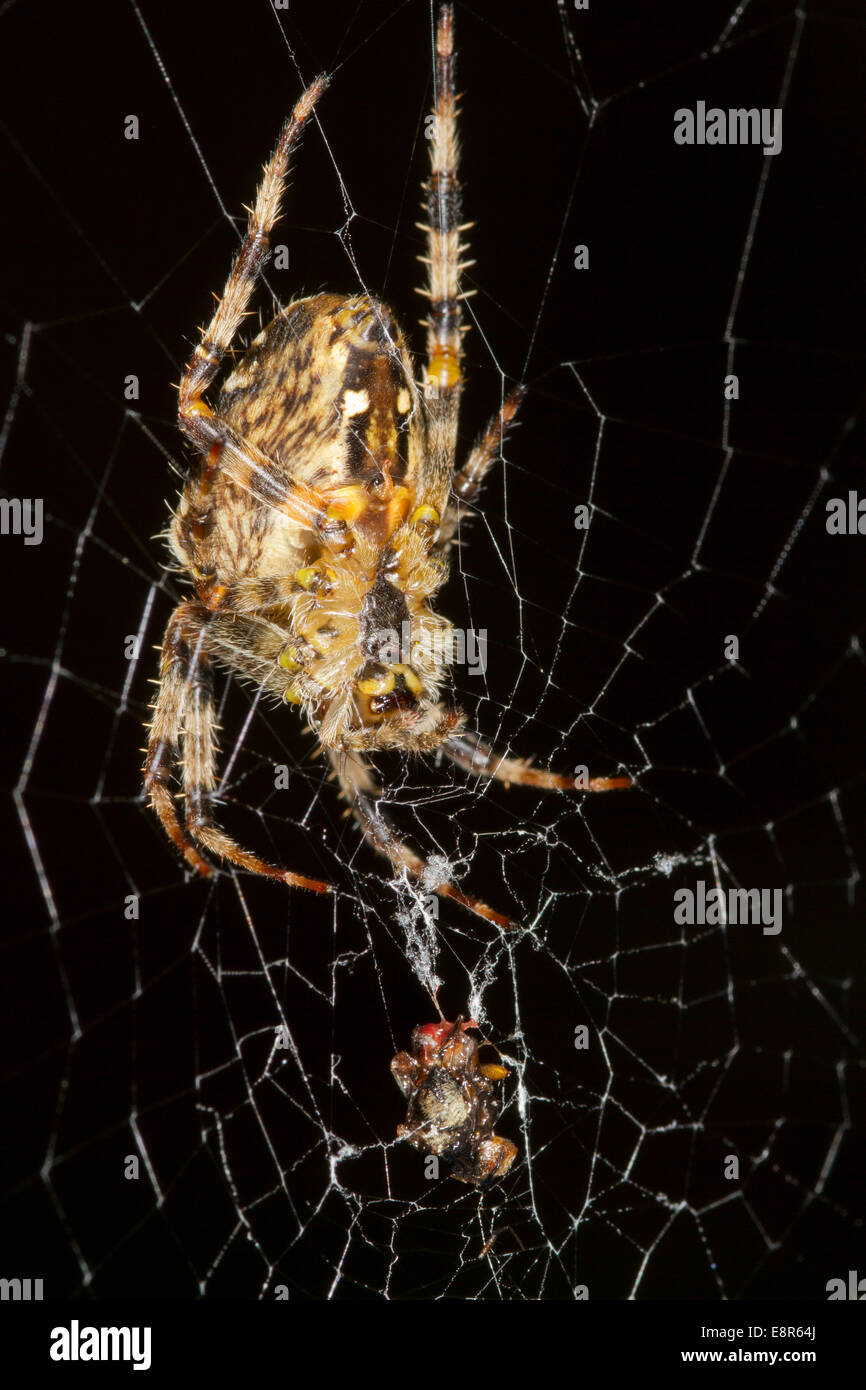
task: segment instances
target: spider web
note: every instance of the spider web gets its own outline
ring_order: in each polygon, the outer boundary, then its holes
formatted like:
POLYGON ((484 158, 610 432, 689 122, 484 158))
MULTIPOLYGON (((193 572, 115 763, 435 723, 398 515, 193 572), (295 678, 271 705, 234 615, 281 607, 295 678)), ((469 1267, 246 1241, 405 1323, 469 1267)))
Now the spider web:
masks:
POLYGON ((455 694, 471 725, 502 750, 560 770, 634 777, 633 792, 583 797, 490 785, 439 762, 378 758, 389 813, 404 835, 464 887, 524 924, 509 934, 398 882, 352 826, 297 716, 220 677, 220 821, 250 848, 335 886, 332 899, 288 892, 237 873, 190 881, 140 798, 140 751, 163 627, 184 590, 157 540, 187 463, 175 429, 173 385, 229 265, 262 161, 303 82, 325 69, 334 79, 299 153, 276 242, 290 247, 289 270, 269 269, 261 305, 326 288, 385 297, 420 348, 418 187, 425 170, 432 19, 421 3, 209 9, 139 2, 101 13, 98 48, 75 12, 4 8, 7 51, 40 54, 40 84, 20 85, 4 119, 19 219, 10 240, 2 496, 44 498, 43 544, 5 535, 9 778, 16 815, 6 841, 27 897, 9 918, 15 1040, 6 1075, 19 1118, 5 1219, 9 1253, 61 1295, 300 1297, 616 1298, 823 1298, 826 1281, 863 1263, 861 953, 866 782, 863 538, 827 535, 826 501, 863 485, 862 120, 863 19, 850 4, 591 6, 457 7, 466 215, 475 218, 462 455, 515 379, 528 383, 526 406, 462 539, 439 611, 487 639, 485 671, 455 666, 455 694), (388 1068, 416 1024, 436 1019, 435 986, 445 1017, 472 1013, 511 1069, 497 1130, 520 1147, 508 1178, 484 1192, 424 1172, 424 1157, 394 1139, 406 1111, 388 1068), (783 109, 783 151, 674 144, 673 112, 706 105, 783 109), (697 884, 782 892, 783 928, 675 921, 675 893, 697 884))

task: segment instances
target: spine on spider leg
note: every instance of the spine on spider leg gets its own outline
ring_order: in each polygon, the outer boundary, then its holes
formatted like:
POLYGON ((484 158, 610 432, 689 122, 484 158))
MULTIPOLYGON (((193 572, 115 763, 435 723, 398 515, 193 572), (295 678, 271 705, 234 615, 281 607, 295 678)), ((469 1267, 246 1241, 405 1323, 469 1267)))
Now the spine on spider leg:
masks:
POLYGON ((439 15, 436 49, 436 93, 431 145, 431 171, 426 192, 430 306, 428 316, 428 380, 440 391, 455 387, 460 380, 461 328, 459 241, 462 195, 458 174, 459 151, 458 147, 453 36, 453 13, 450 6, 443 6, 439 15))
POLYGON ((461 388, 462 324, 460 273, 466 265, 459 260, 464 247, 460 244, 462 199, 458 171, 459 157, 456 108, 453 10, 448 4, 440 9, 436 36, 435 105, 431 123, 431 172, 426 188, 426 214, 428 286, 424 292, 430 300, 427 321, 427 375, 425 392, 429 408, 429 440, 431 457, 442 476, 443 504, 447 495, 446 472, 449 480, 456 438, 457 408, 461 388))
POLYGON ((474 447, 464 467, 453 479, 453 493, 460 502, 470 502, 477 492, 491 466, 501 453, 506 436, 526 393, 526 388, 519 383, 507 395, 499 412, 489 423, 484 433, 474 447))

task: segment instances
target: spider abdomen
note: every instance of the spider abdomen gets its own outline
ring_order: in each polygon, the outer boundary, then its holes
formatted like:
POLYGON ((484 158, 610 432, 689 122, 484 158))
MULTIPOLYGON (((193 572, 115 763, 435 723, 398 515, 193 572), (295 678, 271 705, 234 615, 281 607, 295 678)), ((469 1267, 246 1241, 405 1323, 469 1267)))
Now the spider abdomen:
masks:
POLYGON ((413 376, 413 364, 401 332, 388 306, 365 295, 344 298, 335 294, 321 294, 291 303, 258 335, 224 385, 217 411, 276 464, 291 470, 291 477, 318 491, 331 492, 348 486, 376 487, 382 474, 389 476, 392 486, 414 489, 425 438, 420 398, 413 376))

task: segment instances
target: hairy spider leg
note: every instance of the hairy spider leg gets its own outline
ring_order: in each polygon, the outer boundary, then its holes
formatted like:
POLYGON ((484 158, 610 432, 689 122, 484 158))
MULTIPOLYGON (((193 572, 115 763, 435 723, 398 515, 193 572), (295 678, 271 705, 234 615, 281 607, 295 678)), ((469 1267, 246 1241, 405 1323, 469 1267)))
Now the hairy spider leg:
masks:
POLYGON ((453 495, 461 502, 469 502, 474 498, 491 466, 500 456, 506 433, 516 414, 525 393, 525 387, 518 385, 506 396, 499 412, 492 418, 480 439, 472 449, 463 467, 455 475, 452 487, 453 495))
POLYGON ((213 853, 253 872, 320 893, 332 892, 329 884, 287 871, 241 849, 232 838, 213 825, 209 806, 216 782, 215 767, 216 742, 211 663, 208 654, 208 611, 200 602, 190 601, 180 604, 170 619, 164 640, 160 692, 155 705, 143 781, 153 807, 167 833, 193 869, 204 876, 210 876, 213 868, 199 853, 192 839, 213 853), (184 743, 183 769, 186 801, 185 834, 178 821, 173 798, 168 785, 168 774, 179 758, 181 738, 184 743))
MULTIPOLYGON (((466 501, 472 497, 500 451, 504 434, 525 392, 521 386, 512 391, 490 423, 460 472, 454 473, 460 398, 462 390, 463 324, 462 301, 474 292, 461 289, 461 273, 475 262, 460 259, 469 248, 459 238, 474 224, 462 222, 462 190, 459 178, 459 147, 455 85, 454 26, 452 5, 442 5, 438 16, 434 71, 434 105, 430 143, 431 173, 425 188, 426 223, 418 224, 427 235, 427 255, 420 258, 427 267, 427 286, 418 292, 429 299, 425 393, 428 411, 428 451, 426 473, 420 489, 424 502, 443 516, 453 497, 466 501)), ((446 522, 437 540, 447 539, 455 526, 446 522)))
MULTIPOLYGON (((317 532, 323 545, 336 554, 351 544, 347 524, 329 513, 325 497, 277 473, 269 457, 216 414, 203 399, 243 319, 269 249, 269 234, 279 214, 291 152, 328 82, 321 76, 303 94, 285 125, 259 187, 243 241, 214 314, 186 368, 179 389, 179 423, 186 436, 206 457, 197 487, 195 508, 185 520, 200 566, 193 571, 200 602, 180 604, 168 627, 164 651, 164 684, 156 704, 145 774, 148 794, 168 834, 198 873, 212 872, 188 836, 219 855, 253 871, 317 891, 329 891, 329 885, 290 873, 242 850, 210 822, 209 805, 215 782, 213 709, 208 632, 209 617, 226 607, 251 612, 276 600, 275 580, 247 578, 226 585, 209 564, 207 541, 213 485, 219 474, 297 525, 317 532), (184 739, 188 835, 180 827, 166 779, 184 739)), ((416 513, 429 531, 428 549, 445 547, 454 533, 464 503, 472 500, 501 449, 503 438, 524 393, 519 386, 508 395, 460 471, 453 474, 461 388, 462 324, 460 274, 470 262, 461 262, 461 196, 459 180, 452 7, 440 8, 436 38, 435 87, 430 178, 426 186, 428 264, 427 373, 427 448, 416 513)), ((399 870, 429 880, 429 865, 402 843, 377 804, 378 790, 360 758, 328 750, 342 790, 366 839, 399 870)), ((451 734, 442 746, 449 759, 478 775, 547 788, 572 789, 574 779, 530 768, 521 760, 502 758, 474 735, 451 734)), ((502 928, 515 927, 514 921, 446 882, 433 890, 502 928)), ((628 779, 594 779, 580 790, 607 790, 631 785, 628 779)))
POLYGON ((202 341, 196 346, 192 361, 186 368, 180 386, 179 411, 181 428, 194 424, 198 404, 217 373, 227 350, 240 327, 269 250, 269 235, 278 217, 289 168, 290 155, 329 80, 322 74, 302 94, 285 124, 273 153, 265 169, 249 219, 246 234, 229 275, 223 295, 208 326, 202 330, 202 341))
POLYGON ((470 508, 464 504, 472 502, 479 491, 486 475, 492 466, 501 456, 505 437, 515 417, 525 393, 525 388, 518 384, 506 396, 499 411, 493 416, 480 438, 470 452, 465 464, 454 476, 448 507, 436 538, 437 546, 447 545, 452 539, 458 527, 461 517, 469 513, 470 508))
POLYGON ((203 399, 243 321, 269 251, 271 230, 279 217, 292 152, 329 79, 321 75, 304 91, 284 126, 273 153, 265 168, 249 218, 246 233, 211 321, 206 327, 180 382, 178 416, 180 428, 200 452, 208 455, 207 468, 211 482, 217 469, 268 507, 280 510, 296 524, 322 531, 324 541, 339 549, 342 529, 326 523, 327 502, 318 493, 277 475, 269 458, 215 414, 203 399))
POLYGON ((507 787, 511 784, 525 785, 547 790, 576 790, 596 793, 630 788, 633 784, 630 778, 613 778, 595 777, 584 782, 572 776, 530 766, 525 760, 510 758, 497 752, 478 735, 473 733, 449 736, 441 745, 442 751, 449 759, 464 770, 482 777, 502 781, 507 787))
POLYGON ((419 292, 428 299, 425 393, 427 408, 427 456, 419 490, 420 500, 443 516, 448 502, 454 470, 460 397, 462 389, 462 320, 460 272, 472 263, 459 261, 465 249, 459 237, 472 224, 460 224, 462 199, 458 170, 459 160, 452 7, 444 4, 439 11, 436 36, 434 74, 434 107, 430 130, 430 175, 425 187, 426 222, 418 224, 426 234, 428 254, 420 259, 427 265, 427 286, 419 292))
MULTIPOLYGON (((413 878, 427 884, 431 874, 430 865, 402 841, 389 819, 382 810, 378 800, 380 793, 371 775, 369 765, 359 756, 329 749, 328 754, 343 796, 349 805, 351 813, 365 838, 377 851, 387 858, 398 872, 406 872, 413 878)), ((494 909, 480 899, 465 893, 450 883, 429 884, 429 890, 456 903, 477 916, 505 930, 515 930, 520 924, 494 909)))

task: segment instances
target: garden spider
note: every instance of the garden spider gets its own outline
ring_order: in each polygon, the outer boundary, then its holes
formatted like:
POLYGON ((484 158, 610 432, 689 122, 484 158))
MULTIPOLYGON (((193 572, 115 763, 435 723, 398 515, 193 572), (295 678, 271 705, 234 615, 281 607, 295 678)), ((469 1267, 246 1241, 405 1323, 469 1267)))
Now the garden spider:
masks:
POLYGON ((213 822, 210 808, 216 785, 213 662, 278 698, 300 705, 330 759, 338 785, 366 839, 400 871, 503 928, 513 922, 448 882, 432 882, 429 865, 400 841, 378 804, 379 793, 364 753, 391 748, 419 754, 437 749, 459 766, 479 776, 541 788, 601 791, 631 785, 625 777, 583 782, 496 753, 438 698, 450 665, 452 628, 429 604, 447 576, 447 559, 461 513, 476 495, 518 407, 523 388, 513 390, 458 472, 455 466, 462 355, 461 200, 458 175, 452 8, 444 4, 438 13, 430 177, 426 186, 427 366, 422 394, 403 335, 386 305, 372 298, 322 293, 292 302, 256 337, 225 383, 215 411, 203 399, 237 334, 268 253, 270 233, 278 217, 291 152, 328 82, 319 76, 301 96, 267 165, 224 293, 179 386, 179 427, 201 456, 183 490, 169 536, 174 555, 193 579, 197 597, 180 602, 168 623, 144 773, 145 790, 169 837, 199 874, 213 872, 201 849, 256 873, 314 891, 329 892, 329 885, 278 867, 245 850, 213 822), (168 777, 180 760, 187 813, 181 827, 168 777))

